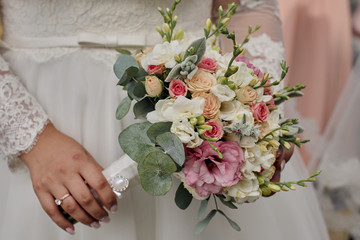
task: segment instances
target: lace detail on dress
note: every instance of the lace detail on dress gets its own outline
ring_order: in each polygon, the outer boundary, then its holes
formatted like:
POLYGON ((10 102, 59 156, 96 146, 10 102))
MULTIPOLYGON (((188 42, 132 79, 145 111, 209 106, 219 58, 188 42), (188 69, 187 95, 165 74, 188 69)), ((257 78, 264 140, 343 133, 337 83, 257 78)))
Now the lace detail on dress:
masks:
POLYGON ((48 121, 48 116, 33 97, 26 90, 15 76, 10 74, 0 75, 0 158, 5 159, 8 163, 9 167, 12 171, 19 170, 19 168, 24 168, 24 163, 17 157, 22 153, 30 151, 36 142, 38 134, 41 132, 48 121))
POLYGON ((247 8, 248 9, 254 9, 258 7, 260 8, 261 7, 271 8, 275 15, 280 19, 280 15, 278 7, 278 1, 276 0, 240 0, 240 4, 237 10, 239 12, 247 8))

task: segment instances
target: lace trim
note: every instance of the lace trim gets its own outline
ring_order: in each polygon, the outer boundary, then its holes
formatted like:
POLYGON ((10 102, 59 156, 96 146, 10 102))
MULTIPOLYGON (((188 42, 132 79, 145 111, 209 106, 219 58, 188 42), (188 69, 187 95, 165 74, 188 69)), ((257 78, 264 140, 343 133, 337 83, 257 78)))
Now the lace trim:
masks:
POLYGON ((0 75, 0 154, 0 158, 6 160, 11 171, 17 171, 21 169, 26 169, 23 163, 19 158, 20 154, 30 151, 36 143, 37 137, 43 130, 48 121, 48 116, 34 98, 27 91, 21 84, 16 76, 9 74, 0 75))
POLYGON ((240 12, 245 9, 254 9, 261 6, 267 7, 272 9, 276 17, 278 17, 278 19, 280 19, 280 15, 278 5, 278 1, 276 0, 240 0, 240 4, 238 7, 237 12, 240 12))

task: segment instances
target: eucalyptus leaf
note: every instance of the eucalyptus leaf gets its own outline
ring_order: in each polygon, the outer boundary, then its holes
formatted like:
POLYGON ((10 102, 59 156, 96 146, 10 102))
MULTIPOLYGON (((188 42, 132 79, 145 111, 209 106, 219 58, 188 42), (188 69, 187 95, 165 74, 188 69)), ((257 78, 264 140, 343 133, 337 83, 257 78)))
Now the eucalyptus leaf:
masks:
POLYGON ((221 202, 226 206, 232 209, 237 209, 239 208, 230 201, 225 201, 225 197, 222 195, 217 195, 221 202))
POLYGON ((133 90, 133 95, 136 97, 133 99, 139 100, 143 98, 146 94, 145 86, 143 82, 139 81, 138 81, 135 86, 133 90))
POLYGON ((131 52, 129 50, 123 49, 116 49, 116 51, 122 54, 131 55, 131 52))
POLYGON ((171 157, 179 166, 183 166, 185 159, 185 154, 184 147, 181 141, 175 134, 170 132, 166 132, 156 137, 156 143, 163 148, 164 151, 171 156, 171 157))
POLYGON ((126 116, 129 111, 129 110, 131 106, 131 102, 132 102, 130 98, 129 97, 125 97, 121 102, 118 107, 116 111, 116 118, 119 120, 126 116))
POLYGON ((136 99, 136 96, 133 94, 135 86, 136 86, 136 82, 135 81, 131 81, 127 83, 126 87, 127 93, 130 99, 136 99))
POLYGON ((134 77, 136 80, 141 81, 145 81, 145 77, 149 75, 148 74, 141 66, 139 69, 139 70, 134 77))
POLYGON ((205 199, 207 200, 202 200, 199 208, 198 215, 198 221, 200 221, 200 219, 204 218, 208 204, 209 199, 205 199))
POLYGON ((238 224, 228 217, 223 211, 219 210, 217 210, 219 213, 225 217, 233 229, 237 231, 241 231, 241 229, 238 224))
POLYGON ((120 79, 118 83, 116 84, 118 85, 125 86, 133 79, 125 72, 121 78, 120 79))
POLYGON ((201 221, 196 224, 195 229, 195 234, 200 234, 207 226, 211 220, 215 215, 217 211, 214 209, 211 211, 210 211, 208 215, 201 221))
POLYGON ((158 122, 153 124, 152 124, 147 131, 147 135, 153 143, 156 143, 156 137, 161 134, 166 132, 170 132, 171 126, 172 126, 172 122, 158 122))
POLYGON ((172 181, 171 174, 177 170, 176 166, 172 159, 166 154, 161 151, 157 150, 158 151, 153 151, 147 154, 143 161, 138 165, 138 170, 141 184, 144 190, 151 195, 156 196, 165 195, 170 189, 172 185, 172 181))
POLYGON ((146 135, 146 130, 150 127, 151 123, 147 122, 142 123, 136 123, 131 125, 122 131, 118 137, 119 143, 124 152, 129 155, 130 158, 139 163, 143 160, 148 153, 153 151, 158 150, 155 146, 146 135))
MULTIPOLYGON (((135 104, 133 108, 133 111, 135 115, 135 119, 146 119, 146 115, 150 112, 154 110, 155 108, 153 104, 149 99, 150 98, 145 98, 135 104)), ((146 136, 146 131, 145 134, 146 136)))
POLYGON ((113 67, 115 75, 119 78, 117 79, 122 79, 123 76, 126 72, 129 77, 135 76, 136 74, 139 70, 139 66, 137 62, 134 57, 124 54, 119 56, 113 67))
POLYGON ((194 54, 191 54, 192 55, 197 55, 197 61, 195 62, 195 66, 196 65, 200 62, 202 58, 205 53, 206 49, 206 39, 205 37, 196 40, 191 43, 185 52, 182 60, 184 61, 190 54, 189 52, 188 50, 191 48, 195 49, 194 50, 194 54))
POLYGON ((175 202, 178 207, 183 210, 185 210, 190 204, 193 198, 192 196, 186 188, 185 188, 183 183, 181 183, 178 188, 175 195, 175 202))

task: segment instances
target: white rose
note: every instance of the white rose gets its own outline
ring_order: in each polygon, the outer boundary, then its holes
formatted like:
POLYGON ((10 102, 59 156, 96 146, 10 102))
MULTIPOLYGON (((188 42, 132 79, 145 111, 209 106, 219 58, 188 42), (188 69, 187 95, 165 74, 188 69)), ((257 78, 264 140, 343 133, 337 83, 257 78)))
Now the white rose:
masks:
POLYGON ((257 178, 253 179, 249 179, 243 178, 236 184, 227 189, 227 194, 230 196, 234 198, 237 203, 252 202, 256 200, 261 197, 261 191, 259 188, 259 184, 257 178))
POLYGON ((178 120, 174 121, 170 130, 173 133, 177 136, 178 136, 182 143, 186 143, 188 148, 194 148, 200 145, 201 145, 202 141, 203 141, 199 136, 197 132, 195 132, 194 126, 189 123, 188 119, 184 119, 182 120, 178 120))
POLYGON ((238 101, 229 101, 225 102, 222 102, 221 104, 220 113, 220 117, 221 119, 226 121, 230 121, 234 120, 241 109, 241 103, 238 101))
POLYGON ((155 110, 147 114, 147 120, 152 123, 168 121, 173 122, 178 119, 182 119, 186 118, 195 117, 202 115, 205 104, 205 100, 203 98, 199 98, 189 99, 183 96, 179 96, 175 101, 167 99, 158 101, 155 106, 155 110))
POLYGON ((230 89, 227 85, 218 84, 213 87, 212 87, 210 91, 216 96, 217 96, 220 102, 231 101, 236 95, 234 91, 230 89))
POLYGON ((237 72, 229 77, 228 79, 229 81, 233 81, 237 87, 239 87, 248 86, 253 79, 255 77, 252 75, 253 71, 246 66, 246 63, 240 62, 234 62, 233 65, 239 67, 237 72))
POLYGON ((192 194, 193 197, 198 200, 204 200, 208 198, 208 196, 202 197, 197 194, 195 190, 195 188, 191 187, 190 186, 186 184, 185 177, 184 173, 181 171, 179 172, 177 172, 173 173, 173 177, 174 176, 180 180, 182 182, 183 182, 185 189, 187 189, 188 190, 190 194, 192 194))
POLYGON ((164 42, 160 44, 156 44, 151 52, 141 58, 140 62, 144 69, 147 70, 149 64, 150 65, 155 65, 164 64, 166 68, 173 68, 176 64, 174 57, 182 52, 182 48, 177 40, 174 41, 171 41, 171 43, 167 42, 164 42))
POLYGON ((233 122, 239 122, 243 121, 243 117, 245 114, 246 123, 250 125, 253 125, 255 121, 253 115, 253 114, 250 109, 250 106, 242 104, 240 104, 238 110, 236 114, 236 116, 233 120, 233 122))

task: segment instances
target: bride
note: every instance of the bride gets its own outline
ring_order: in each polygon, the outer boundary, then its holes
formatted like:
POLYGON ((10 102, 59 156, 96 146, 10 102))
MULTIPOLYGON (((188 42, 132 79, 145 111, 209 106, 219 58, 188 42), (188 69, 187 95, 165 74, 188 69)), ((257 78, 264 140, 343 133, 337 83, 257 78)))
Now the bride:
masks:
MULTIPOLYGON (((241 233, 231 230, 223 218, 216 218, 201 235, 195 236, 193 232, 198 204, 193 202, 188 211, 179 210, 173 203, 174 191, 163 197, 151 197, 144 193, 139 186, 132 186, 118 203, 100 170, 123 155, 117 142, 117 134, 134 120, 131 116, 119 122, 115 118, 114 113, 117 105, 127 94, 115 87, 117 81, 112 71, 112 66, 119 54, 113 48, 124 48, 135 49, 156 43, 159 39, 153 27, 161 23, 161 16, 157 13, 156 6, 165 7, 172 5, 170 0, 55 0, 51 1, 37 0, 1 0, 4 32, 0 62, 0 158, 3 159, 0 173, 0 236, 0 240, 47 239, 125 239, 129 240, 210 239, 262 239, 266 238, 279 239, 328 239, 326 230, 316 198, 311 188, 285 194, 279 193, 268 199, 261 199, 255 203, 242 205, 239 210, 229 213, 242 227, 241 233), (64 219, 58 210, 55 199, 62 199, 62 207, 81 223, 73 225, 64 219), (94 189, 104 204, 104 208, 99 205, 84 182, 84 180, 94 189), (5 161, 12 172, 24 172, 21 174, 10 174, 5 165, 5 161)), ((247 44, 247 49, 255 65, 275 76, 280 73, 279 64, 284 55, 281 39, 280 24, 276 0, 241 0, 240 7, 228 26, 240 35, 246 31, 248 25, 262 24, 261 31, 247 44), (268 55, 268 49, 275 55, 268 55)), ((195 35, 201 35, 205 21, 219 4, 225 5, 227 1, 215 1, 209 0, 197 1, 183 0, 176 11, 181 27, 195 35)), ((304 177, 307 173, 295 153, 282 177, 294 179, 304 177)), ((123 174, 130 176, 131 167, 125 160, 123 174)), ((230 47, 224 40, 223 47, 230 47)))

